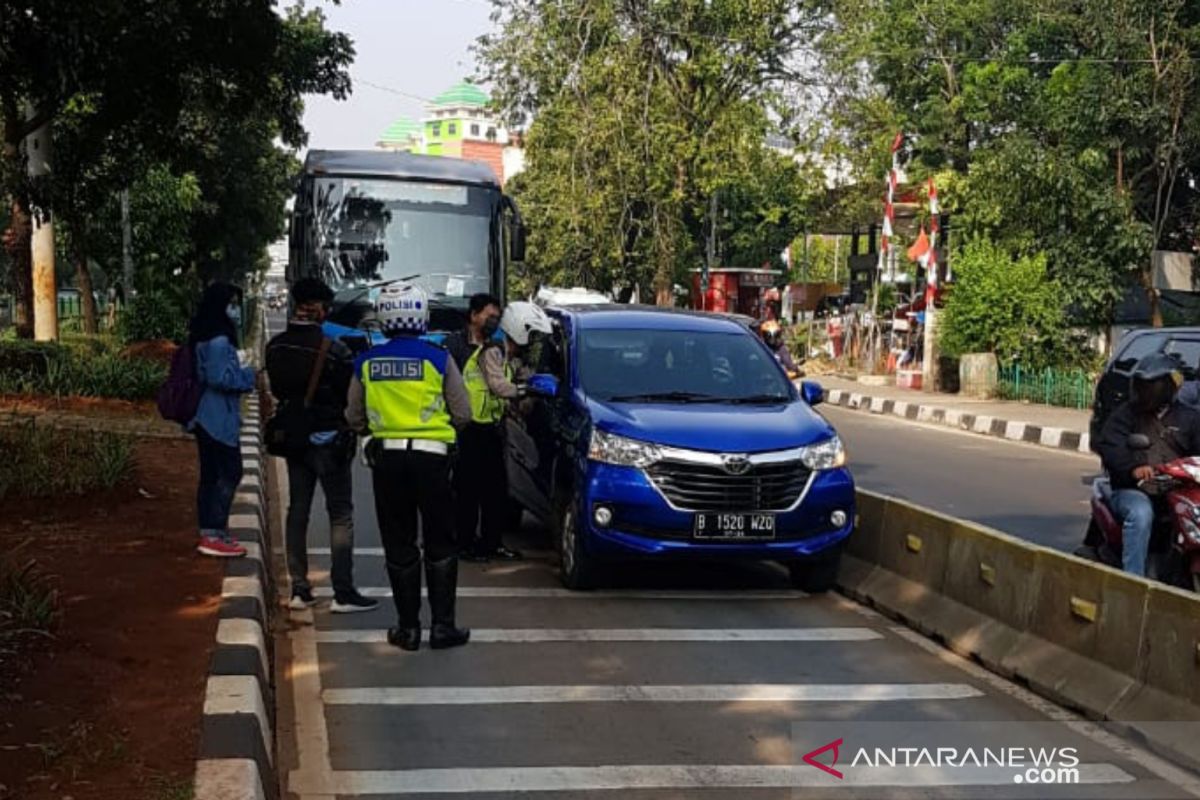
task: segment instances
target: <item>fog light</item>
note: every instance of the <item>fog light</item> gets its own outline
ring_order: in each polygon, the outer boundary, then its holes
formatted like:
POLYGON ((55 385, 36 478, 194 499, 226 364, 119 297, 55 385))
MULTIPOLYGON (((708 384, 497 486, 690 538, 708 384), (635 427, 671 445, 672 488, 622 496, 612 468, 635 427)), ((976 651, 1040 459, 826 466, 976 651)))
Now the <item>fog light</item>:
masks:
POLYGON ((594 520, 597 525, 601 527, 607 527, 611 524, 613 517, 612 511, 608 508, 603 506, 598 506, 594 512, 594 520))
POLYGON ((833 526, 839 528, 845 525, 847 520, 847 513, 841 510, 836 510, 831 515, 830 519, 833 526))

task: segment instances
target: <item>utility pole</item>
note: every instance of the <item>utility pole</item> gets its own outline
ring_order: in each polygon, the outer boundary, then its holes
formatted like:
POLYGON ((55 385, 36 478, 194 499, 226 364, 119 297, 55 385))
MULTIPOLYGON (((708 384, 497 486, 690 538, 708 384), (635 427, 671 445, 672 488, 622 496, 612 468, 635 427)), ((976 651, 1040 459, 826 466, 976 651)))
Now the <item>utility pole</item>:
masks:
POLYGON ((124 290, 125 300, 127 304, 132 298, 134 286, 134 269, 132 255, 132 238, 129 191, 127 188, 121 191, 120 196, 122 235, 122 255, 124 290))
POLYGON ((701 278, 701 296, 702 310, 707 310, 707 297, 711 272, 716 266, 716 233, 718 210, 718 193, 714 190, 710 198, 709 227, 706 251, 706 259, 701 278))
MULTIPOLYGON (((55 241, 52 214, 50 207, 35 206, 32 210, 32 232, 31 245, 34 305, 34 337, 36 341, 57 341, 58 335, 57 290, 55 268, 55 241)), ((47 122, 26 138, 29 174, 35 184, 35 194, 45 194, 44 182, 50 171, 51 147, 51 127, 47 122)))

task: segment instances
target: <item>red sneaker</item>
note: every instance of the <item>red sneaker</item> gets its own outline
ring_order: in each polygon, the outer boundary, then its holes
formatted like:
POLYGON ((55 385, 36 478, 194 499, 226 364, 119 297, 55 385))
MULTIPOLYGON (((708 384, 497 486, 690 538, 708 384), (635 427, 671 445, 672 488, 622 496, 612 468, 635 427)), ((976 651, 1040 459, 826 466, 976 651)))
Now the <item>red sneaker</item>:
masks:
POLYGON ((242 545, 234 541, 225 541, 218 537, 206 536, 201 538, 197 550, 201 554, 208 556, 222 558, 235 558, 245 556, 247 551, 242 545))

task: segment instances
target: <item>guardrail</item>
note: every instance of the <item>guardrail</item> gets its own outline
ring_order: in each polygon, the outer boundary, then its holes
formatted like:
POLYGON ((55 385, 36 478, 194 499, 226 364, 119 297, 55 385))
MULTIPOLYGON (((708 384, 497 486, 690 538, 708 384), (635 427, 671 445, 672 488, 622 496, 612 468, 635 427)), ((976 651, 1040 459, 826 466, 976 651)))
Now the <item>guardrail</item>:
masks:
POLYGON ((1028 543, 989 528, 930 511, 906 502, 862 490, 858 491, 859 527, 849 541, 838 582, 845 593, 898 619, 999 674, 1028 685, 1033 691, 1091 718, 1115 722, 1158 754, 1200 770, 1200 736, 1181 737, 1179 722, 1200 722, 1200 596, 1138 578, 1082 559, 1028 543))

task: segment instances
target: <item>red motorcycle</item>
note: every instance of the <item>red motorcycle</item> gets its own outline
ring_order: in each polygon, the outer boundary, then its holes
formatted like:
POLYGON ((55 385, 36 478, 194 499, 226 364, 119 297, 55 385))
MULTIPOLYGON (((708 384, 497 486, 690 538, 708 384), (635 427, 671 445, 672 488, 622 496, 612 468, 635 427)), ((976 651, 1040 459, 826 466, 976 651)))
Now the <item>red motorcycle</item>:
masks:
MULTIPOLYGON (((1156 519, 1150 542, 1147 564, 1149 576, 1165 583, 1200 592, 1200 457, 1186 457, 1155 467, 1154 478, 1139 482, 1137 487, 1155 499, 1156 519)), ((1083 545, 1074 554, 1121 569, 1122 564, 1122 526, 1111 507, 1111 487, 1107 477, 1101 477, 1092 482, 1091 519, 1083 545)), ((1145 436, 1136 433, 1130 437, 1130 448, 1147 450, 1151 444, 1145 436)))

